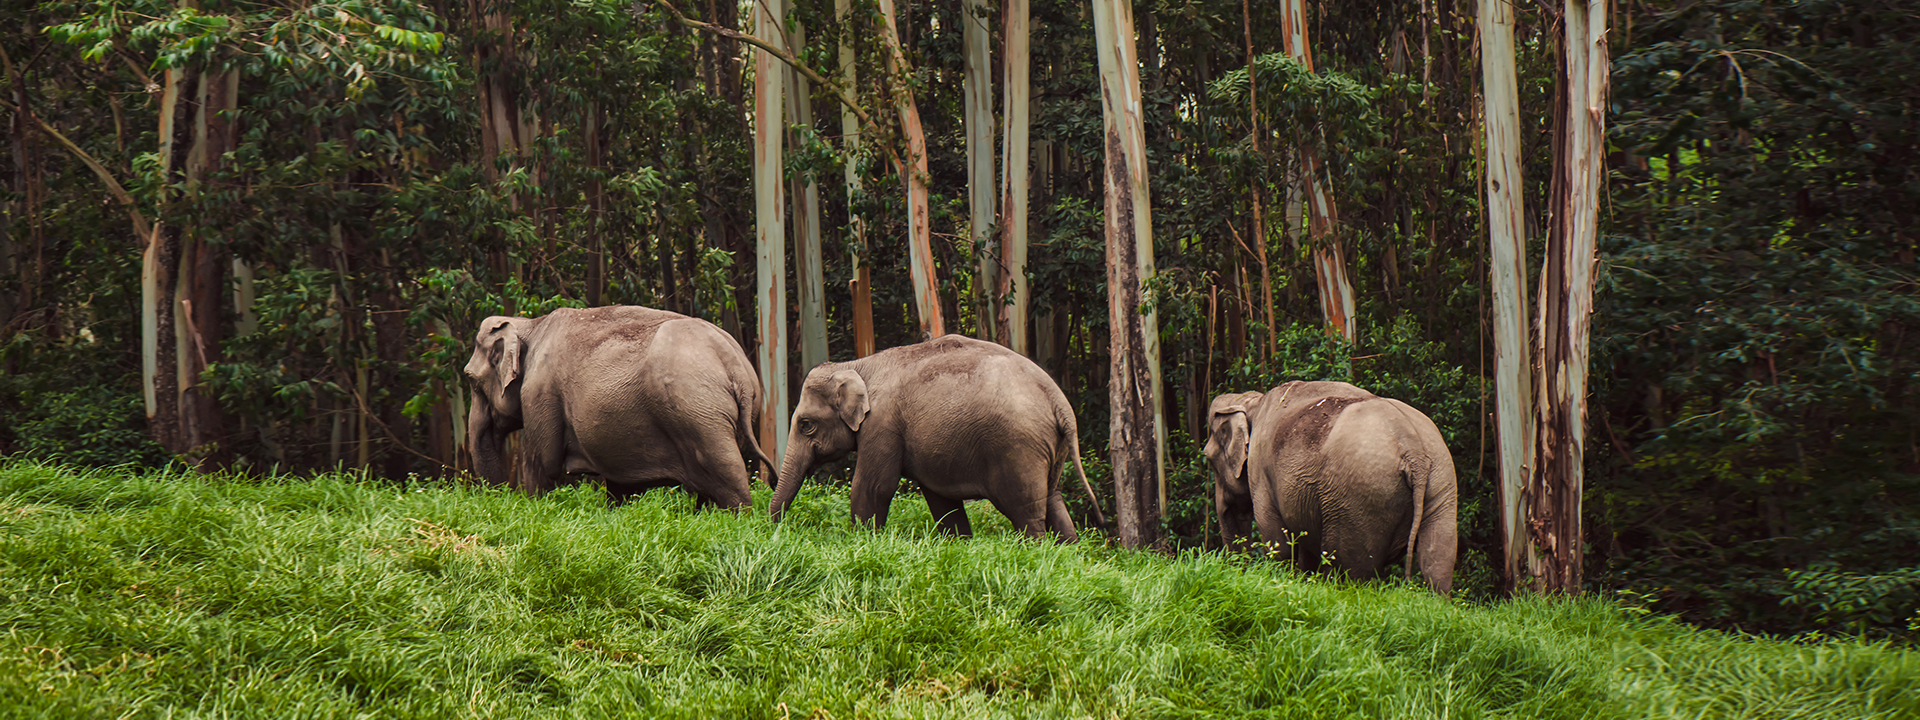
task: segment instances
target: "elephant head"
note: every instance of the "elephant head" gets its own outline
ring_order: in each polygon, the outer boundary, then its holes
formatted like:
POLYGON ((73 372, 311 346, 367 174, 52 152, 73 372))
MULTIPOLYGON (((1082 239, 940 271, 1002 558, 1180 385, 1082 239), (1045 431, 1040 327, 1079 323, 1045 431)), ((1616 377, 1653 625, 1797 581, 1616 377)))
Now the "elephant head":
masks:
POLYGON ((1250 506, 1251 498, 1246 469, 1251 437, 1249 413, 1256 409, 1264 396, 1260 391, 1220 395, 1210 403, 1208 420, 1209 438, 1203 450, 1212 467, 1215 480, 1216 509, 1222 519, 1222 527, 1229 538, 1243 538, 1250 534, 1250 506))
POLYGON ((792 415, 791 427, 771 509, 773 518, 778 520, 797 493, 805 476, 821 464, 841 458, 858 448, 860 431, 871 410, 866 380, 854 369, 827 363, 814 368, 804 381, 799 402, 792 415))
POLYGON ((534 321, 528 318, 492 316, 482 322, 476 336, 472 355, 464 370, 473 387, 468 422, 468 441, 472 451, 476 473, 491 483, 504 484, 507 480, 504 447, 506 435, 521 428, 520 380, 524 372, 525 348, 523 337, 534 321))

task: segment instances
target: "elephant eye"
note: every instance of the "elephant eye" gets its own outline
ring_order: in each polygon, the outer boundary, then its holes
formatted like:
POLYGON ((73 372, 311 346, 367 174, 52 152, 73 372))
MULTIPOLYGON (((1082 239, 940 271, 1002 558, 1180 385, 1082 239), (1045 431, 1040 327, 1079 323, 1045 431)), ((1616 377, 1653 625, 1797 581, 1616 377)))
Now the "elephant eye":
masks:
POLYGON ((816 430, 815 424, 810 420, 804 419, 800 421, 799 426, 801 433, 810 436, 814 434, 816 430))

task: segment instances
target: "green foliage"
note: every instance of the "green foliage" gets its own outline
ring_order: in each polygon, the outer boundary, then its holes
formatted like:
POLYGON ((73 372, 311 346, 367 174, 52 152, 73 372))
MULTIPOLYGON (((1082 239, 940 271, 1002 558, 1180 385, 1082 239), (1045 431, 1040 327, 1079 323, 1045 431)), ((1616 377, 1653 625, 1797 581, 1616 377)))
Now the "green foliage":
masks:
POLYGON ((1589 449, 1602 442, 1611 450, 1588 464, 1596 566, 1602 583, 1634 588, 1688 619, 1783 633, 1841 629, 1877 635, 1906 634, 1914 607, 1908 575, 1920 545, 1920 463, 1912 434, 1920 419, 1911 336, 1920 319, 1911 228, 1920 193, 1912 158, 1920 138, 1912 119, 1920 94, 1910 79, 1920 68, 1910 37, 1920 24, 1891 6, 1849 5, 1844 23, 1832 4, 1711 2, 1661 8, 1635 28, 1633 45, 1619 53, 1614 76, 1620 116, 1610 130, 1616 207, 1603 247, 1594 337, 1597 411, 1590 414, 1589 449))
POLYGON ((1339 584, 1209 554, 1160 555, 1022 541, 1003 521, 987 522, 970 542, 940 537, 919 499, 901 496, 885 533, 850 528, 843 494, 802 492, 793 521, 775 526, 760 513, 701 512, 682 494, 656 491, 609 510, 595 488, 565 489, 542 498, 421 484, 393 485, 328 474, 305 480, 83 472, 15 461, 0 469, 0 696, 13 714, 55 716, 203 714, 261 717, 843 717, 1292 716, 1624 717, 1783 714, 1812 718, 1894 718, 1920 711, 1908 687, 1920 679, 1920 660, 1910 651, 1846 640, 1796 644, 1703 631, 1631 614, 1597 600, 1529 599, 1482 606, 1446 601, 1411 586, 1339 584))

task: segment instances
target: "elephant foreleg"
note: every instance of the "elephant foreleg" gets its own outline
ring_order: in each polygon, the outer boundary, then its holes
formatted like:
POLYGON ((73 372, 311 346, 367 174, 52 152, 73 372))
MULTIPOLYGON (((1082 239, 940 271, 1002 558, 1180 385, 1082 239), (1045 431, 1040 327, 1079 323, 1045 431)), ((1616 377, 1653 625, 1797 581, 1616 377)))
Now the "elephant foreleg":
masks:
POLYGON ((929 492, 924 494, 931 513, 935 518, 941 531, 946 534, 959 537, 968 537, 972 533, 970 521, 962 500, 950 499, 929 492))
POLYGON ((856 465, 855 475, 850 492, 852 514, 856 523, 869 526, 876 530, 884 528, 892 500, 899 487, 899 475, 897 468, 887 471, 873 470, 862 458, 856 465))

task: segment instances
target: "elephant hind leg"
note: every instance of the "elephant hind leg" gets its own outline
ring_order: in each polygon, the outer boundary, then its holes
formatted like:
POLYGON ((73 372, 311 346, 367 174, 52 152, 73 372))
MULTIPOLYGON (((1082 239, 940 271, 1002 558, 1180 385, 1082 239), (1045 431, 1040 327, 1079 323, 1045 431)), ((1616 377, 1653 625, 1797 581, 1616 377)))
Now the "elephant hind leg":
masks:
POLYGON ((930 512, 938 522, 939 529, 946 534, 959 537, 967 537, 972 535, 971 524, 962 500, 946 498, 929 492, 924 493, 930 512))
POLYGON ((711 503, 723 508, 738 511, 752 506, 747 464, 738 452, 706 453, 688 468, 689 477, 685 482, 686 488, 702 500, 702 504, 711 503))
POLYGON ((1078 542, 1077 529, 1065 506, 1063 499, 1059 492, 1053 492, 1049 499, 1047 509, 1047 527, 1055 536, 1057 542, 1069 544, 1078 542))

